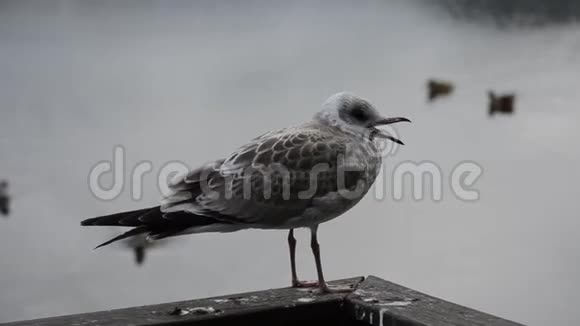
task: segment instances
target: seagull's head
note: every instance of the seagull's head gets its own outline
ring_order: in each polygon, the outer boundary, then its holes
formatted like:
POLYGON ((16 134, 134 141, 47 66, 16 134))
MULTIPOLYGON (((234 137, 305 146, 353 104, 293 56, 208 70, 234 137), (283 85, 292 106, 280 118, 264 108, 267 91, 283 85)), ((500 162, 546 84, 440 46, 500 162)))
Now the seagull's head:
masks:
POLYGON ((344 92, 332 95, 323 105, 323 109, 315 115, 315 119, 323 123, 338 127, 342 130, 352 133, 363 135, 368 135, 371 139, 376 137, 381 138, 388 139, 397 143, 403 144, 400 140, 384 132, 377 128, 379 126, 387 125, 399 122, 410 122, 409 119, 401 117, 383 117, 374 107, 371 103, 364 99, 350 93, 344 92))

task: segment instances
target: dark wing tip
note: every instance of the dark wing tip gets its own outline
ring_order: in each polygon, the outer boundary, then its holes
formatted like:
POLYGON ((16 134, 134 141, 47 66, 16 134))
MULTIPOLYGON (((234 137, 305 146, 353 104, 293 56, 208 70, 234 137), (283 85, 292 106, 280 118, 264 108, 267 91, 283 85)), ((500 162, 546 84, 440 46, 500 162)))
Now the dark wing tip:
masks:
POLYGON ((80 222, 80 225, 83 226, 87 226, 94 225, 94 222, 99 218, 88 218, 90 219, 86 219, 80 222))
POLYGON ((137 227, 115 237, 97 246, 92 250, 94 250, 112 243, 123 239, 143 233, 147 233, 148 231, 147 227, 137 227))

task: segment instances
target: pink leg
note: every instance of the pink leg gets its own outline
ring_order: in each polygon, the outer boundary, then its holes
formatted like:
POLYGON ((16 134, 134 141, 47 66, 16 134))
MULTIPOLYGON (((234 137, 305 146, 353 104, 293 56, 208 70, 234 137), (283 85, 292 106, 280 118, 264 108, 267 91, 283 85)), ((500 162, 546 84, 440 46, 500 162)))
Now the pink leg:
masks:
POLYGON ((324 293, 340 293, 351 292, 355 289, 351 286, 335 287, 329 287, 325 281, 323 276, 321 259, 320 254, 320 247, 317 240, 317 232, 318 226, 314 226, 316 227, 311 228, 311 248, 315 259, 318 277, 319 292, 324 293))
POLYGON ((318 282, 314 281, 315 282, 309 282, 299 281, 297 276, 295 259, 296 239, 294 238, 293 229, 290 229, 288 236, 288 241, 290 253, 291 273, 291 277, 292 287, 297 288, 301 288, 318 287, 318 282))

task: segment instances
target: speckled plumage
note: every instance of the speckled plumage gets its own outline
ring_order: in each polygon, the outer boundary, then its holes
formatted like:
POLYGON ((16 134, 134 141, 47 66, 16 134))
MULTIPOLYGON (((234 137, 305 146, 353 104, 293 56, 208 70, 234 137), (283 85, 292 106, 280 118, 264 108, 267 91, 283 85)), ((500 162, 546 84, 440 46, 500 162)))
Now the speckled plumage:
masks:
POLYGON ((218 160, 193 171, 170 186, 174 193, 163 202, 161 210, 165 212, 186 211, 196 214, 214 216, 229 223, 237 224, 242 228, 280 229, 312 226, 336 217, 358 202, 371 186, 380 169, 381 159, 375 142, 367 137, 342 132, 337 128, 314 121, 305 124, 267 133, 238 149, 224 160, 218 160), (356 192, 350 199, 338 194, 338 190, 356 192), (344 182, 339 185, 337 174, 344 170, 344 182), (205 181, 207 185, 205 192, 199 184, 205 181), (270 188, 269 196, 264 196, 264 188, 270 188), (247 188, 244 195, 245 184, 247 188))

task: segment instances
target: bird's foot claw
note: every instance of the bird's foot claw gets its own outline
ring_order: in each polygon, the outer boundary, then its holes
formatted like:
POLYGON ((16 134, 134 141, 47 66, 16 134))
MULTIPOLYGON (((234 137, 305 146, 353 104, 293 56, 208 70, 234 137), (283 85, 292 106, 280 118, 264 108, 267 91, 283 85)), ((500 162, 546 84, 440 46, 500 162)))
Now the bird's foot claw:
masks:
POLYGON ((292 281, 292 287, 295 288, 314 288, 319 286, 318 282, 316 281, 302 281, 294 280, 296 281, 292 281))
POLYGON ((349 293, 354 291, 355 289, 354 285, 351 284, 347 285, 328 285, 324 284, 326 285, 319 287, 320 288, 316 291, 321 294, 334 293, 349 293))

